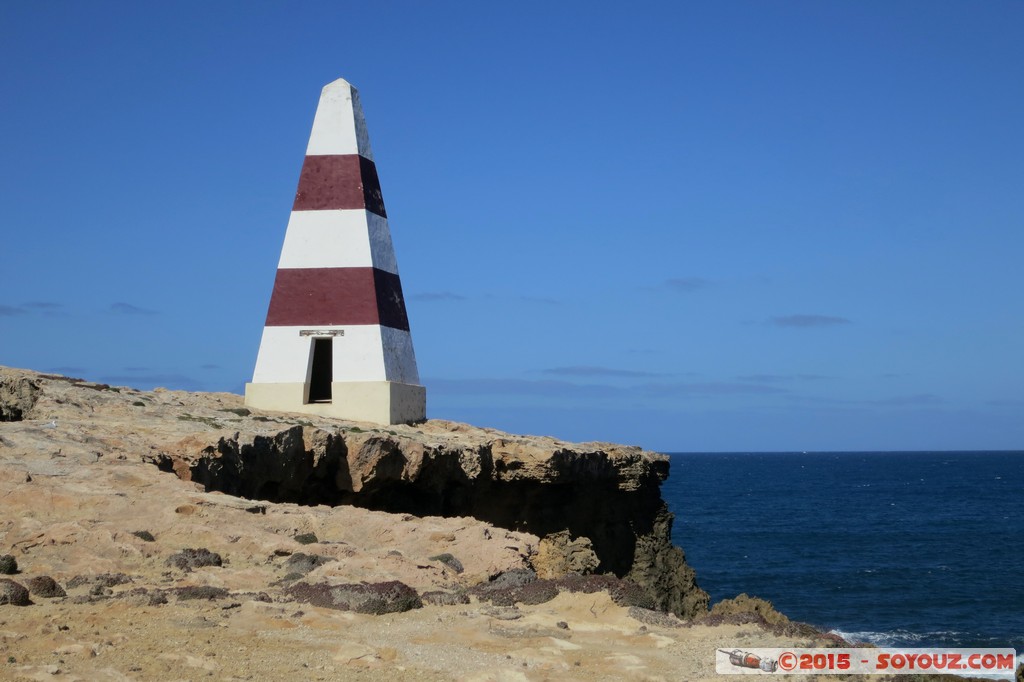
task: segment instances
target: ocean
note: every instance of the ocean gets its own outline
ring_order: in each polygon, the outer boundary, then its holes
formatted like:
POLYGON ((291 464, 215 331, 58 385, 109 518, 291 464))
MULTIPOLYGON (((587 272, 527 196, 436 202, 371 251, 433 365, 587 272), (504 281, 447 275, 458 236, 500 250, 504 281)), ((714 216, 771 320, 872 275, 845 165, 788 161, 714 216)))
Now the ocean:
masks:
POLYGON ((673 537, 697 572, 698 584, 716 601, 744 592, 770 600, 783 614, 854 641, 900 647, 1011 647, 1024 650, 1024 452, 833 452, 827 453, 671 453, 671 475, 663 486, 663 496, 676 516, 673 537))

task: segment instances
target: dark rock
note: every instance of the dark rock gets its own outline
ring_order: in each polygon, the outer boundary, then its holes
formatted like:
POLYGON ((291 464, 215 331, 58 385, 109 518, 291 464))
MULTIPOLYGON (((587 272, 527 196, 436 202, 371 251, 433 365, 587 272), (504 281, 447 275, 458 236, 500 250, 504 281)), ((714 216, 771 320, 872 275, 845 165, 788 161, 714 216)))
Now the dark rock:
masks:
POLYGON ((168 600, 166 594, 163 590, 155 589, 149 589, 140 587, 129 590, 119 595, 120 598, 139 606, 153 606, 167 604, 168 600))
POLYGON ((645 589, 658 610, 668 611, 682 618, 690 619, 706 614, 709 601, 709 595, 696 585, 696 572, 687 563, 682 549, 671 544, 671 535, 674 516, 668 510, 667 505, 659 500, 660 507, 653 517, 649 532, 637 536, 632 565, 625 577, 645 589))
POLYGON ((147 542, 154 542, 155 538, 152 533, 147 530, 140 530, 138 531, 133 531, 131 534, 140 539, 147 542))
POLYGON ((43 575, 32 578, 24 582, 32 595, 44 598, 58 598, 67 596, 65 590, 50 576, 43 575))
POLYGON ((537 579, 536 573, 528 569, 515 569, 504 572, 488 583, 474 587, 472 591, 478 598, 489 601, 496 606, 513 606, 518 603, 530 605, 544 603, 554 598, 558 593, 558 589, 554 581, 537 579))
POLYGON ((12 575, 18 573, 18 567, 16 559, 13 555, 8 554, 0 556, 0 574, 7 575, 12 575))
POLYGON ((99 585, 103 587, 110 587, 133 582, 132 578, 122 573, 115 573, 113 574, 79 575, 74 577, 67 582, 67 589, 74 589, 86 585, 99 585))
POLYGON ((422 601, 428 604, 443 606, 462 605, 471 603, 468 595, 464 592, 432 591, 421 594, 422 601))
POLYGON ((229 591, 224 588, 209 586, 187 586, 173 590, 179 600, 193 600, 200 599, 207 600, 222 599, 229 596, 229 591))
POLYGON ((435 556, 429 557, 430 561, 438 561, 447 566, 460 575, 464 570, 463 564, 455 557, 449 553, 443 553, 435 556))
POLYGON ((295 553, 284 564, 285 568, 289 570, 289 575, 298 573, 300 577, 305 575, 317 568, 335 560, 334 558, 318 555, 309 555, 302 553, 295 553))
POLYGON ((198 548, 194 549, 188 548, 172 555, 167 559, 166 564, 187 571, 197 568, 209 566, 222 566, 222 559, 220 555, 204 548, 198 548))
POLYGON ((301 582, 289 587, 285 593, 298 601, 321 607, 377 615, 400 612, 422 607, 421 598, 413 588, 397 580, 379 583, 346 584, 333 586, 325 583, 312 584, 301 582))
POLYGON ((293 539, 298 543, 304 545, 318 543, 319 541, 315 533, 303 533, 295 535, 293 539))
POLYGON ((10 579, 0 579, 0 605, 26 606, 31 604, 29 597, 29 591, 22 585, 10 579))
POLYGON ((532 569, 513 569, 500 574, 486 584, 485 589, 489 591, 494 591, 520 587, 537 580, 537 575, 532 569))
POLYGON ((608 593, 612 599, 617 605, 630 607, 634 606, 645 609, 654 609, 659 608, 657 602, 646 589, 632 581, 622 579, 609 575, 594 575, 580 576, 568 576, 552 581, 559 590, 575 593, 591 593, 603 591, 608 593))
POLYGON ((567 622, 563 621, 558 621, 555 626, 561 629, 569 629, 569 626, 567 622))

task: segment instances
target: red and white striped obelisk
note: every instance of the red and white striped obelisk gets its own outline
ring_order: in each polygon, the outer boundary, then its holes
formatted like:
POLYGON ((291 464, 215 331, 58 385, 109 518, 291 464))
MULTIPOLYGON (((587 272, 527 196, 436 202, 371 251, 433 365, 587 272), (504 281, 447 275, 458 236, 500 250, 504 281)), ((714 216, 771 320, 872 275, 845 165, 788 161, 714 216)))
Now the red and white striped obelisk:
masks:
POLYGON ((380 187, 357 90, 341 78, 324 87, 318 105, 283 246, 252 382, 246 385, 245 404, 258 408, 307 413, 384 424, 405 423, 425 419, 425 388, 420 385, 403 295, 380 187))

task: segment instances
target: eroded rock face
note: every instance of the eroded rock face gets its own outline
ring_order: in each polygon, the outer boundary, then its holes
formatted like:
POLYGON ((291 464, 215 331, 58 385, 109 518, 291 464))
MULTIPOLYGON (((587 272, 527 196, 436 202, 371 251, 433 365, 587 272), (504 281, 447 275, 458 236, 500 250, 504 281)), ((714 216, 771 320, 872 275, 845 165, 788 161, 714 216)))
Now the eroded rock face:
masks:
MULTIPOLYGON (((650 591, 658 607, 688 618, 706 612, 708 601, 682 551, 671 544, 672 516, 660 497, 659 486, 669 472, 667 457, 632 447, 604 444, 570 445, 549 439, 475 434, 443 439, 294 426, 270 436, 235 434, 201 450, 188 461, 187 476, 208 489, 255 499, 306 504, 351 505, 379 511, 427 516, 469 516, 503 528, 531 533, 546 539, 538 558, 538 567, 552 577, 573 573, 601 572, 629 578, 650 591)), ((172 468, 181 474, 186 468, 179 461, 172 468)))

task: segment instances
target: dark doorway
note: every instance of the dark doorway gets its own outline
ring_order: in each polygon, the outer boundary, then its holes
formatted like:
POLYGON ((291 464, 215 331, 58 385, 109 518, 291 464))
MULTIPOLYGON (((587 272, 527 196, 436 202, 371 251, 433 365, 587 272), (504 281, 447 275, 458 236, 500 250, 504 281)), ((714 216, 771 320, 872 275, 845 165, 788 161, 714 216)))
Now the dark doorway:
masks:
POLYGON ((332 380, 333 376, 332 361, 332 338, 314 338, 313 343, 313 353, 308 402, 332 402, 332 380))

